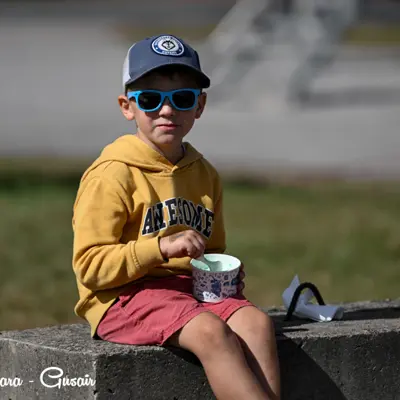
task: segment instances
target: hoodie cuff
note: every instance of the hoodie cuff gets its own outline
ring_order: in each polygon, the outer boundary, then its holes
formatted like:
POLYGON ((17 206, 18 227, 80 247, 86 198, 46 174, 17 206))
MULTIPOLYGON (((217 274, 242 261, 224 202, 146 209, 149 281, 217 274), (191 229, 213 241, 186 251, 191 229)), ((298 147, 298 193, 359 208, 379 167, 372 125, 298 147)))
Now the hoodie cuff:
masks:
POLYGON ((134 254, 137 261, 140 267, 151 268, 161 264, 165 262, 160 250, 159 243, 159 238, 155 237, 147 240, 139 241, 135 242, 134 247, 134 254))

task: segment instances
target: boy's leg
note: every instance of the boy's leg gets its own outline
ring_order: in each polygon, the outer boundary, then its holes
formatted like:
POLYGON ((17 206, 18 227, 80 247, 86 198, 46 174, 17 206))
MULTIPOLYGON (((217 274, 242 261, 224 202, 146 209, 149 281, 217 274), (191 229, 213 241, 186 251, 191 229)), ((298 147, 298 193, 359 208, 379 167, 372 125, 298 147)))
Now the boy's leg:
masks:
POLYGON ((280 375, 275 333, 272 320, 268 315, 255 307, 251 306, 246 306, 236 311, 226 322, 230 327, 238 336, 249 364, 251 368, 258 378, 260 382, 272 399, 280 399, 280 375))
POLYGON ((249 366, 239 341, 235 334, 224 321, 217 316, 209 312, 202 312, 187 323, 184 327, 169 338, 166 343, 167 344, 182 348, 192 352, 198 357, 203 366, 214 393, 219 400, 241 400, 245 399, 252 400, 264 400, 272 398, 267 395, 249 366))

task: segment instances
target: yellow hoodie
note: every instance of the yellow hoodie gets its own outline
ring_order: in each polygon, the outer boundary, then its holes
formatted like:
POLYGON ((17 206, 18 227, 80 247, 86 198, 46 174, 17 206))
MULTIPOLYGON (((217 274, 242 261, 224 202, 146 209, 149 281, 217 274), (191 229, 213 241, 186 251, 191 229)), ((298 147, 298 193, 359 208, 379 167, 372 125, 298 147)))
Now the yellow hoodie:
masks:
POLYGON ((222 187, 217 171, 189 143, 185 143, 185 156, 174 166, 167 159, 134 135, 127 135, 119 138, 105 148, 98 159, 86 170, 81 180, 74 206, 73 225, 74 234, 73 267, 76 276, 80 299, 75 307, 75 313, 90 322, 92 337, 103 315, 128 284, 143 278, 168 276, 172 274, 192 274, 188 257, 177 259, 164 260, 159 249, 158 238, 188 229, 199 231, 207 239, 206 252, 225 252, 225 235, 222 212, 222 187))

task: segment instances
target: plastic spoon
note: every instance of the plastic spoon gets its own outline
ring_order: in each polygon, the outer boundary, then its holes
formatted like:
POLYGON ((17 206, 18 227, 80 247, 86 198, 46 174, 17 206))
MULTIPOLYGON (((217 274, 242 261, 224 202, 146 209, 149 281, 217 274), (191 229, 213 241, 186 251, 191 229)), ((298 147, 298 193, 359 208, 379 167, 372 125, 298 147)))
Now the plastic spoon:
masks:
POLYGON ((213 261, 207 260, 203 255, 199 257, 198 256, 198 260, 202 262, 207 266, 209 270, 214 272, 219 271, 223 269, 223 266, 221 262, 219 261, 213 261))

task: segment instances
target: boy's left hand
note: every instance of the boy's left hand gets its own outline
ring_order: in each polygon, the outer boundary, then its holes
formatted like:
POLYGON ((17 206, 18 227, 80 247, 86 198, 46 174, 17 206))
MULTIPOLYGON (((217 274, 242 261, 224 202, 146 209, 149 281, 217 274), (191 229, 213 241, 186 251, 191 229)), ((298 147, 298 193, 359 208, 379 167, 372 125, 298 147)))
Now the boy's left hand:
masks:
POLYGON ((245 287, 244 278, 245 278, 244 265, 242 264, 241 263, 239 275, 238 293, 240 295, 242 295, 245 287))

